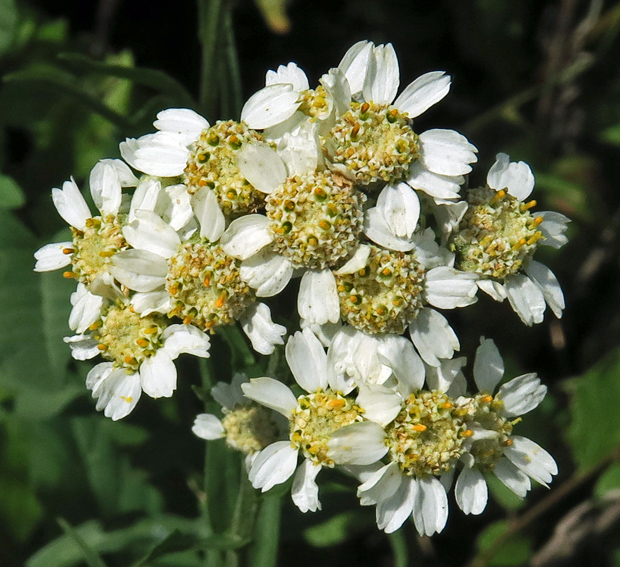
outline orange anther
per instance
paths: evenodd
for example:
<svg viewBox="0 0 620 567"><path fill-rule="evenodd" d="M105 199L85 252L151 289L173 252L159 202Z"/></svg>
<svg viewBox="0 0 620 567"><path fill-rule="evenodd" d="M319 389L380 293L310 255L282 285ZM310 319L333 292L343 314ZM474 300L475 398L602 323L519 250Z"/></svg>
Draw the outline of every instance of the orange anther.
<svg viewBox="0 0 620 567"><path fill-rule="evenodd" d="M74 251L74 249L70 248L63 248L62 252L64 253L62 254L68 255L72 254Z"/></svg>
<svg viewBox="0 0 620 567"><path fill-rule="evenodd" d="M473 436L474 432L473 431L468 429L469 430L462 431L460 435L463 437L468 438L472 436Z"/></svg>
<svg viewBox="0 0 620 567"><path fill-rule="evenodd" d="M63 272L63 277L67 279L76 278L78 278L78 276L75 272L69 271L65 271L67 272Z"/></svg>
<svg viewBox="0 0 620 567"><path fill-rule="evenodd" d="M427 426L426 426L422 424L417 424L413 426L413 429L418 432L423 432L427 430Z"/></svg>
<svg viewBox="0 0 620 567"><path fill-rule="evenodd" d="M225 291L223 292L222 292L218 298L215 303L215 306L218 308L222 308L224 305L226 298L227 295Z"/></svg>

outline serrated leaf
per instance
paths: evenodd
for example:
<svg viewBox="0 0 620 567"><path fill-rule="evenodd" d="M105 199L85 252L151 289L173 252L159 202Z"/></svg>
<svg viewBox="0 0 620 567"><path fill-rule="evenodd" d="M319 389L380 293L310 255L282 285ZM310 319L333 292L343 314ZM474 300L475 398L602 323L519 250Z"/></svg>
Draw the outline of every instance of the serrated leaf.
<svg viewBox="0 0 620 567"><path fill-rule="evenodd" d="M11 48L16 31L18 19L18 13L16 4L14 0L0 0L0 57Z"/></svg>
<svg viewBox="0 0 620 567"><path fill-rule="evenodd" d="M9 176L0 174L0 209L14 209L23 206L25 202L25 195L17 183Z"/></svg>
<svg viewBox="0 0 620 567"><path fill-rule="evenodd" d="M572 395L572 422L568 431L568 436L574 457L581 471L588 469L610 455L620 444L620 413L618 409L620 402L620 348L604 358L581 377L575 380Z"/></svg>
<svg viewBox="0 0 620 567"><path fill-rule="evenodd" d="M339 514L317 525L307 528L304 532L304 539L312 546L321 548L337 545L350 539L372 527L375 523L374 514L369 513L365 510L356 509Z"/></svg>
<svg viewBox="0 0 620 567"><path fill-rule="evenodd" d="M135 84L152 88L156 91L169 95L178 105L191 108L195 106L195 102L186 89L177 81L165 73L159 70L118 65L99 62L79 54L65 53L59 55L59 58L74 67L86 71L100 73L104 75L126 79Z"/></svg>
<svg viewBox="0 0 620 567"><path fill-rule="evenodd" d="M487 565L497 567L509 567L527 565L532 549L532 545L530 539L520 534L515 534L508 540L504 542L500 550L489 559ZM480 551L486 550L503 534L509 529L508 521L502 520L491 524L480 533L477 540L477 546Z"/></svg>

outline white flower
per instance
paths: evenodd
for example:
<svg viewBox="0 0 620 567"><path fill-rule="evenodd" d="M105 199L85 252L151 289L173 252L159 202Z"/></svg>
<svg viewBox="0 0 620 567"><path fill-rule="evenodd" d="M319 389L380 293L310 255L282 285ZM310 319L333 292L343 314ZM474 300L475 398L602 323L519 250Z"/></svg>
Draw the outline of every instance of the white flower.
<svg viewBox="0 0 620 567"><path fill-rule="evenodd" d="M521 375L503 384L494 396L492 395L504 374L504 364L494 341L482 338L476 354L473 371L475 381L480 393L472 398L464 398L459 401L459 406L469 411L468 427L473 431L470 452L463 456L464 469L460 474L455 487L455 494L458 505L466 514L480 514L486 506L488 494L484 473L492 473L506 486L522 499L531 488L530 477L546 487L558 471L556 463L551 455L534 442L526 438L512 434L513 425L520 419L515 419L537 407L546 395L547 389L535 374Z"/></svg>
<svg viewBox="0 0 620 567"><path fill-rule="evenodd" d="M74 277L81 283L88 285L93 292L105 296L114 285L114 280L109 271L111 258L117 252L128 247L122 235L119 215L123 203L122 187L135 186L138 182L126 164L120 160L103 160L95 165L90 175L90 190L92 198L100 212L100 216L93 216L74 179L64 182L62 189L54 188L52 192L52 199L59 214L72 227L73 237L72 242L64 242L45 245L35 253L36 262L35 271L48 271L58 269L73 264L72 271L65 272L65 277Z"/></svg>
<svg viewBox="0 0 620 567"><path fill-rule="evenodd" d="M538 245L547 245L557 249L567 242L565 233L569 219L558 213L544 212L534 215L530 211L537 201L524 202L530 195L534 186L534 177L528 165L523 162L510 162L508 155L499 153L487 176L487 187L470 190L468 194L469 207L461 221L459 229L451 235L452 246L457 252L457 268L478 274L478 287L499 302L507 298L513 309L525 324L530 325L542 322L547 304L557 317L561 317L565 305L562 290L554 274L544 265L531 259Z"/></svg>
<svg viewBox="0 0 620 567"><path fill-rule="evenodd" d="M379 207L385 217L387 227L398 237L410 237L416 225L420 207L416 190L426 193L439 203L457 199L464 175L471 171L470 164L476 161L476 148L463 136L452 130L429 130L417 136L411 128L411 121L445 97L450 87L450 77L441 72L427 73L414 81L396 98L399 85L399 69L396 54L391 44L376 46L365 42L354 45L341 64L352 94L348 99L339 101L337 107L344 108L330 132L322 137L322 144L332 167L362 184L387 183L381 195Z"/></svg>
<svg viewBox="0 0 620 567"><path fill-rule="evenodd" d="M293 502L304 512L320 509L316 477L323 466L332 467L336 464L371 464L385 455L384 433L377 424L362 421L362 411L347 394L353 389L352 383L329 367L328 358L319 340L308 328L289 338L286 348L286 359L296 381L307 394L296 397L286 385L271 378L257 378L242 386L245 396L280 413L288 419L290 424L290 440L272 443L257 455L250 470L249 477L254 487L265 491L295 475L292 491ZM301 452L305 461L297 468L298 457ZM342 427L350 424L345 435L340 432Z"/></svg>
<svg viewBox="0 0 620 567"><path fill-rule="evenodd" d="M130 306L118 303L104 306L95 322L89 326L89 333L65 338L72 350L73 357L78 360L88 360L100 354L111 362L98 363L89 373L86 382L94 398L98 399L97 410L104 410L105 415L115 420L123 418L131 412L143 391L152 398L171 397L176 388L177 374L173 361L183 352L201 357L209 357L209 337L194 327L187 325L170 324L164 317L157 315L141 316L134 312Z"/></svg>
<svg viewBox="0 0 620 567"><path fill-rule="evenodd" d="M241 388L242 384L249 382L245 374L236 373L233 377L231 383L218 382L211 390L211 395L221 405L224 415L223 420L212 414L203 413L196 417L192 431L199 437L206 440L225 438L228 445L234 449L247 453L246 466L248 470L256 454L279 437L277 424L274 422L272 412L245 397Z"/></svg>

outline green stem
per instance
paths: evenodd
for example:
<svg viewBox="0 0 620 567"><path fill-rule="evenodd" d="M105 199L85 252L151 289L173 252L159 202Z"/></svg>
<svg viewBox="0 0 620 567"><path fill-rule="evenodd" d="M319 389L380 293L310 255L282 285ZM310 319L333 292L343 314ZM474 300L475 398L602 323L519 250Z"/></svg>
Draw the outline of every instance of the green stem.
<svg viewBox="0 0 620 567"><path fill-rule="evenodd" d="M217 100L219 91L216 87L218 76L219 54L220 40L223 20L224 0L198 0L199 34L199 39L201 46L202 63L199 92L199 103L204 113L210 121L215 121L217 113Z"/></svg>
<svg viewBox="0 0 620 567"><path fill-rule="evenodd" d="M408 551L403 529L398 530L398 531L388 534L388 538L391 546L394 559L394 567L407 567L409 563L408 556Z"/></svg>
<svg viewBox="0 0 620 567"><path fill-rule="evenodd" d="M227 79L229 87L227 101L229 112L225 115L237 118L239 117L242 105L242 83L233 25L232 11L229 6L225 11L223 20L224 30L224 41L223 48L225 55Z"/></svg>
<svg viewBox="0 0 620 567"><path fill-rule="evenodd" d="M279 542L282 498L283 494L272 494L268 493L263 496L259 511L255 529L255 538L249 563L250 567L275 567L277 559L277 555Z"/></svg>

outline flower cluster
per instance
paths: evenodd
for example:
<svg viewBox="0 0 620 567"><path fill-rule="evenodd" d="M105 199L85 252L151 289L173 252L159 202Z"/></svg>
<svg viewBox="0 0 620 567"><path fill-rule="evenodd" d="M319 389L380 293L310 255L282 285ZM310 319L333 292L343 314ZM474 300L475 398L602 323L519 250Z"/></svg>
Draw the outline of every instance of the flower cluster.
<svg viewBox="0 0 620 567"><path fill-rule="evenodd" d="M547 391L534 374L520 376L500 386L504 366L493 341L482 339L472 374L479 393L468 394L463 358L453 358L461 344L442 311L471 306L480 289L499 302L507 299L524 324L541 323L547 304L559 318L565 305L561 289L552 271L532 258L539 245L563 246L568 219L557 212L534 212L534 178L529 166L499 153L483 187L463 189L478 150L458 131L442 129L418 130L416 119L448 94L452 80L443 72L426 72L399 92L399 66L393 46L361 41L349 49L338 66L329 70L312 89L305 73L294 62L267 73L265 86L246 101L239 120L209 122L191 109L171 108L158 113L154 133L120 143L121 160L101 160L90 173L90 194L100 213L94 217L73 179L51 193L58 212L71 225L72 241L45 245L35 255L37 272L72 266L64 275L78 280L69 324L77 334L66 339L76 359L105 358L88 374L87 385L105 415L119 420L133 409L142 391L153 397L171 396L176 386L174 359L182 353L209 357L209 336L221 327L239 323L257 352L267 356L284 343L285 327L273 322L269 302L294 286L300 329L286 341L286 359L297 384L291 388L275 377L235 377L232 384L217 384L212 396L223 406L223 419L206 413L198 416L193 432L206 439L225 438L230 446L245 453L251 484L264 491L294 476L291 496L301 511L319 510L317 475L323 467L338 467L358 479L361 505L376 505L378 527L393 532L411 515L420 534L440 532L447 520L447 491L455 479L456 502L465 513L480 514L488 501L485 474L494 474L517 495L524 496L532 479L545 485L557 471L553 459L535 443L511 433L520 416L538 405Z"/></svg>

